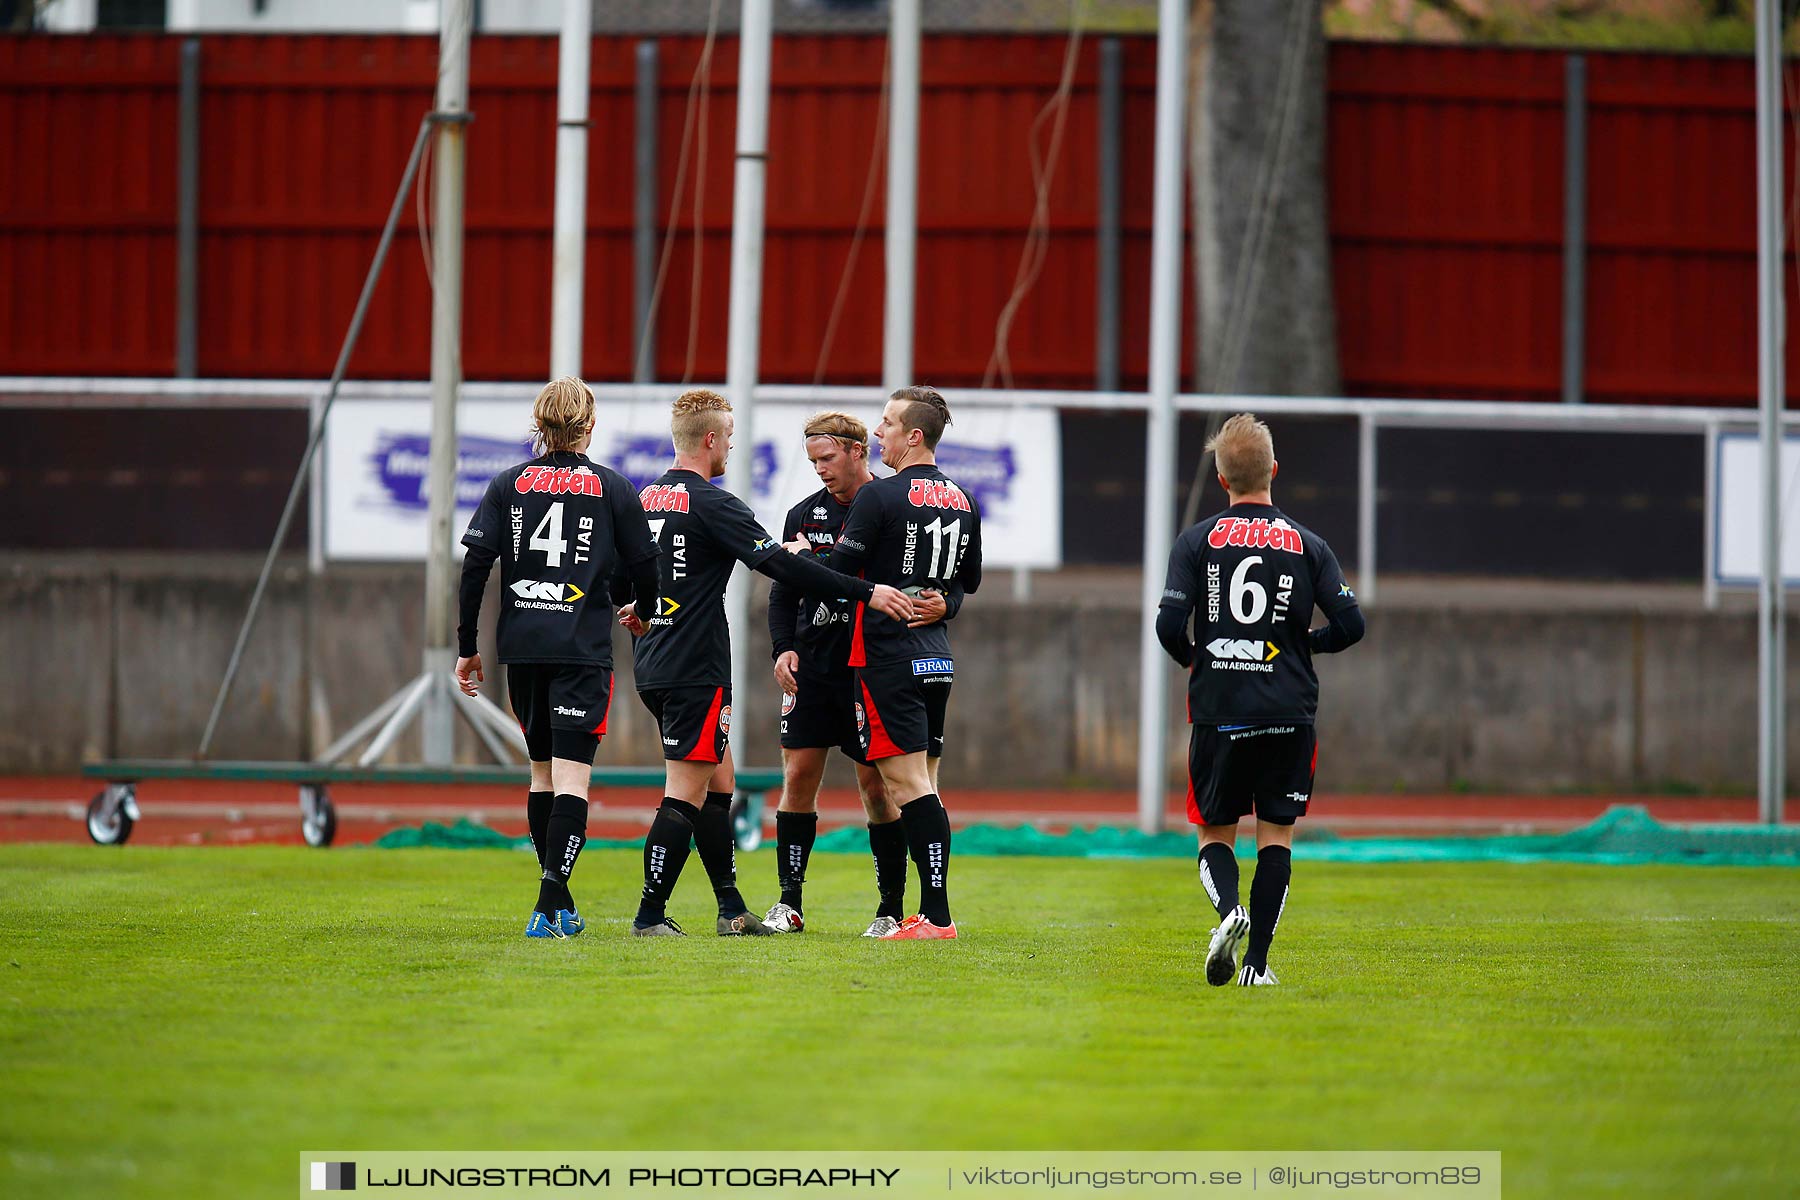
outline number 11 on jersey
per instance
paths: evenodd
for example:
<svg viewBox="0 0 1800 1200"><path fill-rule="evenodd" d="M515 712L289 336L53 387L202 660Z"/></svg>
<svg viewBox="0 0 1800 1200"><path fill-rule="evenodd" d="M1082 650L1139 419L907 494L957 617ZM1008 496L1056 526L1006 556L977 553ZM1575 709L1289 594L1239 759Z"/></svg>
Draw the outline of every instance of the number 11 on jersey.
<svg viewBox="0 0 1800 1200"><path fill-rule="evenodd" d="M940 517L935 519L923 528L925 532L932 534L933 546L927 576L932 579L948 579L954 576L961 551L960 531L961 519L957 519L945 525ZM941 574L939 568L940 557L945 559Z"/></svg>

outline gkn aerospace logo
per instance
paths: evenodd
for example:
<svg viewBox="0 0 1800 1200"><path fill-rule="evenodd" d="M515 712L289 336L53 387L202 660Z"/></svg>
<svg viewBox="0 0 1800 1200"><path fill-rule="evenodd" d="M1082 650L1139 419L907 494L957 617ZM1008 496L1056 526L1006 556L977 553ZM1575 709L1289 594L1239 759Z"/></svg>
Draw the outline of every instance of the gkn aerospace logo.
<svg viewBox="0 0 1800 1200"><path fill-rule="evenodd" d="M376 449L369 459L386 500L395 507L424 511L430 506L427 482L430 452L430 436L382 432L378 437ZM456 506L471 509L478 505L490 479L530 455L530 443L462 435L457 442L456 482Z"/></svg>
<svg viewBox="0 0 1800 1200"><path fill-rule="evenodd" d="M1211 665L1213 670L1240 670L1270 673L1274 671L1273 661L1281 652L1274 643L1252 639L1230 639L1221 637L1207 643L1207 649L1214 660Z"/></svg>
<svg viewBox="0 0 1800 1200"><path fill-rule="evenodd" d="M512 583L510 589L517 598L513 603L515 608L547 610L572 612L574 603L586 595L576 584L553 581L518 580Z"/></svg>

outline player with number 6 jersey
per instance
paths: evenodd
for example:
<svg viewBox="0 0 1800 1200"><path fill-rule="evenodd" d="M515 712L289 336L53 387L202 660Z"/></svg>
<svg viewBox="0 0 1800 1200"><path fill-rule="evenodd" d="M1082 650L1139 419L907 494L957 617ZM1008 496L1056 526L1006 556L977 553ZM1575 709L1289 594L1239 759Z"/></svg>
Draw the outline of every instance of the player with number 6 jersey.
<svg viewBox="0 0 1800 1200"><path fill-rule="evenodd" d="M1227 420L1206 448L1216 454L1219 479L1231 501L1230 507L1184 531L1173 547L1154 629L1169 655L1189 670L1189 818L1200 827L1200 878L1221 919L1209 945L1205 971L1210 984L1268 985L1276 982L1266 966L1269 946L1287 898L1294 822L1308 809L1318 760L1314 724L1319 688L1312 655L1341 651L1361 638L1365 623L1330 546L1275 507L1269 490L1278 468L1268 427L1249 414ZM1248 912L1239 904L1235 836L1237 821L1254 811L1257 817L1258 863ZM1327 626L1310 629L1314 606L1327 616ZM1234 954L1247 937L1249 944L1238 974Z"/></svg>

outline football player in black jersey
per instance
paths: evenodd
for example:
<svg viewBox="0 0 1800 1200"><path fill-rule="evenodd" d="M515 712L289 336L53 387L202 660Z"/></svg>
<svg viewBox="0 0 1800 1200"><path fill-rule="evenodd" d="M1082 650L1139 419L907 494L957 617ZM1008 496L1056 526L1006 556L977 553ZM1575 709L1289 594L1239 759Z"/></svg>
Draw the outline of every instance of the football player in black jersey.
<svg viewBox="0 0 1800 1200"><path fill-rule="evenodd" d="M682 935L665 910L692 843L699 852L718 900L717 933L727 936L768 934L768 928L748 910L736 888L729 808L736 778L728 741L731 701L729 630L723 600L729 576L738 561L811 595L848 596L902 622L914 617L913 600L895 588L841 576L812 559L790 554L759 525L746 502L709 482L726 468L734 426L730 403L712 391L692 390L675 400L671 427L675 464L639 495L659 550L660 598L654 606L625 605L619 619L635 635L634 656L637 690L659 724L666 765L665 796L647 836L644 854L645 883L633 933L640 936Z"/></svg>
<svg viewBox="0 0 1800 1200"><path fill-rule="evenodd" d="M1205 972L1209 984L1271 985L1277 982L1266 964L1269 948L1288 895L1294 822L1307 811L1318 761L1314 724L1319 688L1311 656L1344 650L1362 637L1365 621L1329 545L1274 507L1269 489L1278 470L1268 426L1242 413L1227 420L1209 444L1231 506L1185 531L1174 545L1154 629L1169 654L1189 671L1189 819L1200 828L1199 867L1202 882L1221 919L1210 940ZM1255 811L1258 853L1248 912L1239 902L1236 822ZM1309 628L1315 605L1327 616L1327 626ZM1234 955L1247 936L1241 972Z"/></svg>
<svg viewBox="0 0 1800 1200"><path fill-rule="evenodd" d="M460 587L457 678L463 692L474 696L485 677L477 645L477 624L486 583L495 560L501 563L501 603L497 636L499 662L506 665L510 705L526 737L531 774L527 816L542 875L538 900L525 932L529 938L563 938L580 932L584 924L566 887L586 834L590 771L599 740L605 733L613 690L611 578L626 577L642 601L653 604L657 591L656 549L635 489L624 476L585 457L594 427L594 396L581 380L564 376L543 387L534 404L534 444L538 457L502 472L491 481L461 541L466 549Z"/></svg>
<svg viewBox="0 0 1800 1200"><path fill-rule="evenodd" d="M879 937L903 919L908 850L898 809L888 797L879 772L863 756L854 716L854 675L849 665L851 604L844 596L804 596L779 581L771 587L768 614L776 679L783 693L780 737L784 771L783 793L776 816L779 899L763 919L777 933L796 933L804 929L803 884L818 825L817 798L830 748L837 747L854 762L877 874L878 910L865 936ZM783 542L792 550L828 559L858 492L871 481L867 427L853 415L825 411L810 418L802 430L806 452L823 487L790 508L783 527ZM960 589L949 598L928 589L915 598L914 626L952 617L961 599Z"/></svg>
<svg viewBox="0 0 1800 1200"><path fill-rule="evenodd" d="M852 616L850 662L855 669L855 710L863 753L879 769L889 796L900 808L905 839L921 880L920 912L875 935L895 939L950 939L958 936L946 896L951 827L939 794L938 769L944 746L944 723L955 667L943 623L920 625L889 619L858 604ZM832 567L920 595L926 592L974 594L980 586L982 557L979 508L968 494L936 467L935 449L951 417L945 400L934 388L913 385L893 392L876 430L884 463L897 473L862 487L832 551Z"/></svg>

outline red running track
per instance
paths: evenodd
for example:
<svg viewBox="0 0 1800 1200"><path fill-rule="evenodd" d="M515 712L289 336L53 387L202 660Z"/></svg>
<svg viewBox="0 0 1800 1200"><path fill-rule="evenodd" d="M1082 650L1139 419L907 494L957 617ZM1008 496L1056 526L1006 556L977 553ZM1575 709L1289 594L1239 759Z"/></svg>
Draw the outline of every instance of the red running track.
<svg viewBox="0 0 1800 1200"><path fill-rule="evenodd" d="M1757 818L1755 797L1468 795L1326 795L1315 796L1307 823L1346 836L1472 835L1561 831L1581 826L1616 804L1640 804L1662 822L1754 822ZM138 799L143 819L130 836L132 845L300 843L298 797L292 784L209 781L149 781L139 784ZM330 789L339 817L337 845L365 843L394 828L467 817L510 834L524 834L523 798L515 788L465 785L344 785ZM1125 791L1035 791L951 791L945 799L954 824L1031 824L1050 829L1136 822L1136 794ZM82 814L100 784L74 776L0 776L0 842L88 842ZM660 799L651 789L596 789L589 833L595 838L641 838ZM861 810L853 791L826 789L820 803L822 828L861 823ZM1186 825L1181 795L1172 792L1165 825L1177 829ZM773 836L773 812L766 814L766 835Z"/></svg>

